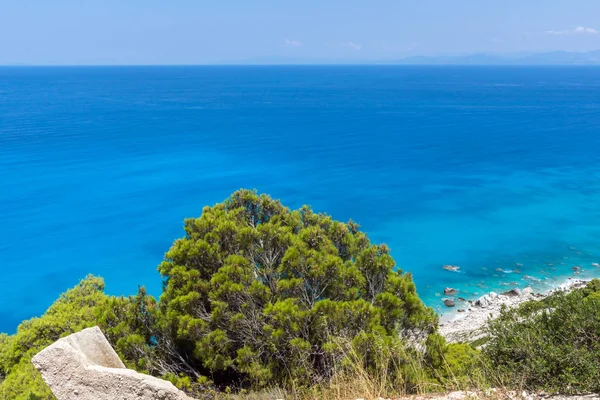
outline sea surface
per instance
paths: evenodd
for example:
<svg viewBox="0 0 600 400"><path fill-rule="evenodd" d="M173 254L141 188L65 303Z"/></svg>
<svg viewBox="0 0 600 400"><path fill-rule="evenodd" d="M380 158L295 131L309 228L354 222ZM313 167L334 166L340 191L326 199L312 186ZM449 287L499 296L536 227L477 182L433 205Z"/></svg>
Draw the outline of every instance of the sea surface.
<svg viewBox="0 0 600 400"><path fill-rule="evenodd" d="M183 235L183 218L200 215L203 206L222 201L237 188L256 188L295 208L307 203L339 220L357 220L375 242L389 243L399 268L413 273L419 293L429 305L444 313L442 288L453 286L469 299L489 291L526 285L549 286L573 274L572 267L582 266L581 276L600 275L600 235L600 67L433 67L347 66L225 67L2 67L0 75L0 331L13 332L20 321L41 314L60 294L91 272L105 278L109 294L133 294L141 284L159 296L162 282L156 268L173 240ZM460 266L459 273L442 270L444 263Z"/></svg>

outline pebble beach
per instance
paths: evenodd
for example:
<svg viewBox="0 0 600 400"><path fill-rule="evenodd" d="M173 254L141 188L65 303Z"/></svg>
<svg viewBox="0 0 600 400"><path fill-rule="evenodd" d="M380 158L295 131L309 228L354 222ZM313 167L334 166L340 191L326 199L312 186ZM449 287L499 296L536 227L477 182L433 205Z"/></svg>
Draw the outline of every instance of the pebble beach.
<svg viewBox="0 0 600 400"><path fill-rule="evenodd" d="M513 308L524 302L532 300L540 300L559 290L570 291L583 287L590 279L569 278L556 287L544 292L536 292L532 287L528 287L522 290L515 289L499 294L495 292L491 292L474 301L464 301L460 306L464 311L442 319L440 326L440 333L450 342L463 342L476 340L485 335L484 328L485 324L488 319L497 317L502 307L505 306Z"/></svg>

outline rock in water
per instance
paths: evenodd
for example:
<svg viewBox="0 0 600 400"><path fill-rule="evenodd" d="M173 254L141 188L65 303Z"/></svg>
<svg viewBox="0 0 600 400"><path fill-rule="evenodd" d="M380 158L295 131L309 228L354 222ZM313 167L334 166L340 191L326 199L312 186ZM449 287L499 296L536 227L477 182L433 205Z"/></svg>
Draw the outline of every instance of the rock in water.
<svg viewBox="0 0 600 400"><path fill-rule="evenodd" d="M515 288L509 291L503 292L502 295L509 296L509 297L513 297L520 296L521 295L521 291L519 288Z"/></svg>
<svg viewBox="0 0 600 400"><path fill-rule="evenodd" d="M444 294L447 295L455 295L457 292L457 290L449 287L446 287L444 290Z"/></svg>
<svg viewBox="0 0 600 400"><path fill-rule="evenodd" d="M58 400L111 400L115 399L124 400L155 400L192 400L169 382L125 368L123 364L98 327L93 327L60 339L34 356L32 362L38 370Z"/></svg>
<svg viewBox="0 0 600 400"><path fill-rule="evenodd" d="M444 301L444 305L446 305L448 307L454 307L456 304L455 300L451 299L445 299Z"/></svg>

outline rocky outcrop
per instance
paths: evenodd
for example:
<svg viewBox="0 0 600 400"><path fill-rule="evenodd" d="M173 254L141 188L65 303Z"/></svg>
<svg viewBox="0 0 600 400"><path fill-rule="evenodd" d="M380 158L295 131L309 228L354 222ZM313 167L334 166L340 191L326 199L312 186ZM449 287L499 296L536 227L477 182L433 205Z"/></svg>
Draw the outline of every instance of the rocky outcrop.
<svg viewBox="0 0 600 400"><path fill-rule="evenodd" d="M32 361L58 400L155 400L192 400L169 382L125 368L123 364L98 327L93 327L60 339L33 357Z"/></svg>
<svg viewBox="0 0 600 400"><path fill-rule="evenodd" d="M510 297L514 297L519 296L521 295L521 291L519 288L515 288L513 289L502 293L502 295Z"/></svg>
<svg viewBox="0 0 600 400"><path fill-rule="evenodd" d="M494 292L491 292L481 297L477 300L475 302L475 306L485 308L494 303L498 298L498 294Z"/></svg>

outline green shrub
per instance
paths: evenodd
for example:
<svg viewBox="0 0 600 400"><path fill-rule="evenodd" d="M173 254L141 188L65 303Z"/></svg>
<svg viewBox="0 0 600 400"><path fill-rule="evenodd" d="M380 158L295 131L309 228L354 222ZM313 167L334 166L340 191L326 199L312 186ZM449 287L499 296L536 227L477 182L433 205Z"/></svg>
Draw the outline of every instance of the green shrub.
<svg viewBox="0 0 600 400"><path fill-rule="evenodd" d="M542 301L526 303L514 310L503 310L498 318L489 323L490 339L483 351L485 355L495 367L497 373L507 377L512 384L525 386L533 390L540 389L556 392L600 392L600 298L599 293L600 281L594 280L584 289L567 294L561 292L550 296Z"/></svg>
<svg viewBox="0 0 600 400"><path fill-rule="evenodd" d="M484 374L488 368L481 356L481 353L470 345L463 343L454 343L449 345L444 353L444 358L445 364L440 370L443 378L442 382L448 387L454 386L457 389L465 389L471 387L476 387L482 389L489 384Z"/></svg>
<svg viewBox="0 0 600 400"><path fill-rule="evenodd" d="M113 346L127 367L146 373L157 374L155 364L158 356L155 344L155 335L157 331L158 316L156 311L157 303L153 297L148 295L142 286L136 296L126 297L106 297L104 303L95 310L98 324L109 341Z"/></svg>
<svg viewBox="0 0 600 400"><path fill-rule="evenodd" d="M89 276L76 286L65 293L50 307L42 317L34 318L24 322L19 326L15 335L0 337L0 372L6 377L0 386L0 398L21 400L34 399L55 399L38 372L31 363L31 358L40 351L60 338L89 327L96 325L96 307L104 302L106 298L103 292L104 282L100 278Z"/></svg>
<svg viewBox="0 0 600 400"><path fill-rule="evenodd" d="M89 275L77 285L60 296L41 317L28 320L20 324L15 335L0 335L0 374L6 377L0 384L0 398L23 400L40 399L49 400L55 398L31 362L32 357L40 351L60 338L93 326L99 325L126 364L133 368L144 371L147 360L154 360L147 344L151 339L143 334L149 333L145 324L150 321L148 314L144 312L144 304L148 306L156 303L142 288L137 296L128 298L122 297L110 297L104 294L104 281L100 278ZM141 343L140 348L148 350L147 353L140 352L138 347Z"/></svg>
<svg viewBox="0 0 600 400"><path fill-rule="evenodd" d="M159 270L165 279L160 307L166 321L165 328L173 334L182 358L201 373L211 375L216 383L266 385L274 384L305 385L331 377L337 365L341 365L348 349L342 349L338 343L350 341L353 350L359 352L368 369L376 367L380 342L394 343L404 331L418 331L431 335L437 327L437 316L418 299L410 274L394 271L394 262L386 245L373 245L354 222L340 223L325 215L313 213L307 206L293 212L268 196L241 189L223 203L204 208L201 217L184 221L186 236L173 244Z"/></svg>

